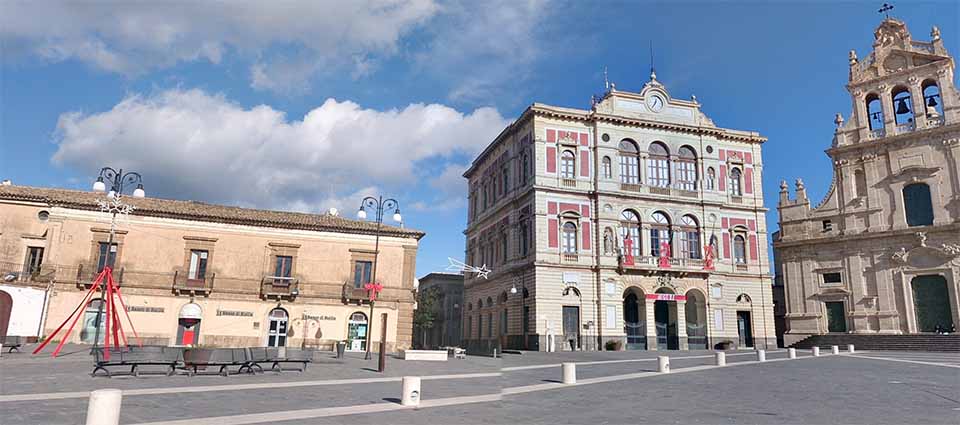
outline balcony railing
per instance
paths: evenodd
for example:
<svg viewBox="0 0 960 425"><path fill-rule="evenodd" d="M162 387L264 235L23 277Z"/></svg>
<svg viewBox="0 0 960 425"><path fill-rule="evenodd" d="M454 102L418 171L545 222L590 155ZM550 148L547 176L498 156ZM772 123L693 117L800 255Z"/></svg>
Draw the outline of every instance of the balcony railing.
<svg viewBox="0 0 960 425"><path fill-rule="evenodd" d="M914 122L911 122L903 124L898 124L895 128L895 134L900 135L898 134L903 134L908 133L914 131L916 127Z"/></svg>
<svg viewBox="0 0 960 425"><path fill-rule="evenodd" d="M569 187L576 188L577 186L577 180L568 178L563 178L562 181L562 185L565 187Z"/></svg>
<svg viewBox="0 0 960 425"><path fill-rule="evenodd" d="M578 254L574 253L563 253L562 256L564 262L578 262L579 258Z"/></svg>
<svg viewBox="0 0 960 425"><path fill-rule="evenodd" d="M619 188L623 191L630 192L640 192L641 185L637 184L621 183Z"/></svg>
<svg viewBox="0 0 960 425"><path fill-rule="evenodd" d="M212 291L215 277L215 273L198 279L189 278L188 273L183 273L178 270L174 273L173 286L173 290L177 295L181 295L181 293L187 293L191 295L202 294L208 294Z"/></svg>
<svg viewBox="0 0 960 425"><path fill-rule="evenodd" d="M102 270L95 265L82 263L77 266L76 282L78 287L87 288L91 286ZM114 282L117 286L121 286L123 282L124 268L115 266L113 269L113 276Z"/></svg>
<svg viewBox="0 0 960 425"><path fill-rule="evenodd" d="M343 300L350 301L369 301L369 291L361 287L362 288L356 288L352 282L348 282L343 284L342 291L342 296Z"/></svg>
<svg viewBox="0 0 960 425"><path fill-rule="evenodd" d="M624 258L621 256L620 263L622 268L627 269L656 270L666 269L660 267L660 258L655 256L641 256L637 257L633 257L633 265L624 264ZM669 258L670 270L685 271L696 271L703 272L704 262L702 259L672 257Z"/></svg>
<svg viewBox="0 0 960 425"><path fill-rule="evenodd" d="M299 295L299 279L292 277L264 276L261 285L261 296L266 299L273 298L279 299L284 298L292 299Z"/></svg>
<svg viewBox="0 0 960 425"><path fill-rule="evenodd" d="M880 138L885 137L885 129L881 128L879 129L871 130L868 134L868 138L871 139L876 139Z"/></svg>
<svg viewBox="0 0 960 425"><path fill-rule="evenodd" d="M48 283L54 280L56 273L56 267L42 266L38 268L32 268L27 265L15 263L0 262L0 281L7 282L25 282Z"/></svg>
<svg viewBox="0 0 960 425"><path fill-rule="evenodd" d="M665 195L671 195L671 191L669 187L664 187L650 186L648 191L652 194Z"/></svg>

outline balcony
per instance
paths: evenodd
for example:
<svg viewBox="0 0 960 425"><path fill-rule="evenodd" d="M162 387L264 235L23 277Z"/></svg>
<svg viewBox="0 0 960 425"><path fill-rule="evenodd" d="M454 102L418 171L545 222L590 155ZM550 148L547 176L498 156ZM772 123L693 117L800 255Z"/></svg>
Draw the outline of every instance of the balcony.
<svg viewBox="0 0 960 425"><path fill-rule="evenodd" d="M48 283L54 280L56 273L56 268L45 266L33 269L29 266L22 264L14 263L0 262L0 278L3 282Z"/></svg>
<svg viewBox="0 0 960 425"><path fill-rule="evenodd" d="M577 179L563 178L562 181L562 185L563 187L576 188L577 186Z"/></svg>
<svg viewBox="0 0 960 425"><path fill-rule="evenodd" d="M731 195L729 199L730 201L730 203L741 204L743 203L743 197L741 196L737 196Z"/></svg>
<svg viewBox="0 0 960 425"><path fill-rule="evenodd" d="M211 274L209 277L205 277L198 279L189 279L187 273L176 271L174 275L173 284L173 291L178 295L186 293L192 296L200 294L203 295L209 295L213 288L215 273Z"/></svg>
<svg viewBox="0 0 960 425"><path fill-rule="evenodd" d="M565 262L576 263L580 260L578 254L574 253L563 253L562 256L562 260Z"/></svg>
<svg viewBox="0 0 960 425"><path fill-rule="evenodd" d="M911 121L911 122L896 125L895 130L895 134L898 135L907 133L912 132L916 129L915 123Z"/></svg>
<svg viewBox="0 0 960 425"><path fill-rule="evenodd" d="M89 288L93 283L101 272L95 264L86 264L82 263L77 266L76 283L79 288ZM123 284L124 267L115 267L113 270L113 275L114 283L119 287Z"/></svg>
<svg viewBox="0 0 960 425"><path fill-rule="evenodd" d="M650 186L648 191L652 194L663 195L667 195L667 196L671 195L671 191L669 187L664 187Z"/></svg>
<svg viewBox="0 0 960 425"><path fill-rule="evenodd" d="M299 279L292 277L264 276L261 285L261 297L265 299L295 299L299 294Z"/></svg>
<svg viewBox="0 0 960 425"><path fill-rule="evenodd" d="M621 191L632 192L640 192L641 185L637 184L621 183L620 185L620 189Z"/></svg>
<svg viewBox="0 0 960 425"><path fill-rule="evenodd" d="M660 258L653 256L640 256L638 257L632 257L634 261L632 265L628 265L624 264L624 256L619 259L620 268L623 270L633 270L650 271L669 270L681 272L695 272L708 273L712 270L704 270L704 261L700 259L673 257L669 258L670 268L660 268Z"/></svg>
<svg viewBox="0 0 960 425"><path fill-rule="evenodd" d="M369 291L363 288L356 288L352 282L345 282L342 288L342 299L347 302L356 302L360 303L369 300Z"/></svg>

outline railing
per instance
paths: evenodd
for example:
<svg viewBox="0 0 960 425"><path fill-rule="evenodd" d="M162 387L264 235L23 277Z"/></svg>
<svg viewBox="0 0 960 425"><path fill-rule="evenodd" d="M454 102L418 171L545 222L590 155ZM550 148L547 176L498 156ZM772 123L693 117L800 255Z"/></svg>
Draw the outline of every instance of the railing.
<svg viewBox="0 0 960 425"><path fill-rule="evenodd" d="M194 295L199 293L204 294L208 294L212 291L215 277L215 272L208 277L204 277L199 279L192 279L188 277L188 274L179 272L179 270L174 272L173 289L176 294L179 295L184 292Z"/></svg>
<svg viewBox="0 0 960 425"><path fill-rule="evenodd" d="M641 187L639 184L620 183L620 188L622 191L633 192L639 192Z"/></svg>
<svg viewBox="0 0 960 425"><path fill-rule="evenodd" d="M876 139L880 138L885 137L885 129L881 128L879 129L871 130L868 134L868 139Z"/></svg>
<svg viewBox="0 0 960 425"><path fill-rule="evenodd" d="M261 285L261 296L265 298L293 298L299 295L299 279L292 277L264 276Z"/></svg>
<svg viewBox="0 0 960 425"><path fill-rule="evenodd" d="M5 282L28 282L49 283L55 278L56 272L56 267L42 266L38 268L32 268L28 265L20 264L16 263L0 262L0 281Z"/></svg>
<svg viewBox="0 0 960 425"><path fill-rule="evenodd" d="M84 264L82 263L77 266L76 282L78 287L85 288L90 287L99 275L102 270L98 270L97 266L90 264ZM117 286L121 286L123 282L124 268L122 267L113 267L113 276L114 282Z"/></svg>
<svg viewBox="0 0 960 425"><path fill-rule="evenodd" d="M703 271L704 261L700 259L681 257L670 257L668 260L670 265L670 269L676 269L682 271ZM624 268L631 269L660 269L660 257L652 256L639 256L634 258L634 265L623 265Z"/></svg>
<svg viewBox="0 0 960 425"><path fill-rule="evenodd" d="M651 186L649 188L649 192L652 194L667 195L671 195L671 193L670 188L665 187Z"/></svg>
<svg viewBox="0 0 960 425"><path fill-rule="evenodd" d="M748 271L748 265L744 264L736 264L735 267L736 271Z"/></svg>
<svg viewBox="0 0 960 425"><path fill-rule="evenodd" d="M743 203L743 200L742 196L737 196L731 195L730 198L730 202L733 203L739 204Z"/></svg>
<svg viewBox="0 0 960 425"><path fill-rule="evenodd" d="M578 262L579 258L578 254L574 253L563 253L562 256L564 262Z"/></svg>
<svg viewBox="0 0 960 425"><path fill-rule="evenodd" d="M934 47L932 43L928 43L917 41L911 41L911 47L915 49L923 51L931 54L935 52Z"/></svg>
<svg viewBox="0 0 960 425"><path fill-rule="evenodd" d="M356 288L352 282L347 282L343 284L342 293L342 298L347 301L365 301L369 300L369 291L363 288Z"/></svg>
<svg viewBox="0 0 960 425"><path fill-rule="evenodd" d="M916 127L914 122L911 122L903 124L898 124L895 128L895 134L900 135L898 134L903 134L908 133L914 131Z"/></svg>
<svg viewBox="0 0 960 425"><path fill-rule="evenodd" d="M563 178L562 181L562 185L565 187L571 187L576 188L577 186L577 179Z"/></svg>

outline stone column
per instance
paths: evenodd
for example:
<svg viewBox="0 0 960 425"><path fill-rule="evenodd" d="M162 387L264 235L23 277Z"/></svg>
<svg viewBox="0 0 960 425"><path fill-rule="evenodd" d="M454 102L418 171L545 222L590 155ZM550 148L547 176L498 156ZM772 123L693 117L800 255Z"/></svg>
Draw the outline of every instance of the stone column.
<svg viewBox="0 0 960 425"><path fill-rule="evenodd" d="M895 131L896 121L894 104L892 99L890 87L883 83L879 89L879 95L881 103L883 115L885 135L890 136L894 135Z"/></svg>
<svg viewBox="0 0 960 425"><path fill-rule="evenodd" d="M645 299L646 323L646 334L647 350L657 350L657 342L656 327L654 305L654 300Z"/></svg>
<svg viewBox="0 0 960 425"><path fill-rule="evenodd" d="M677 330L680 350L688 350L688 344L686 326L686 322L685 307L686 301L676 301L677 317Z"/></svg>

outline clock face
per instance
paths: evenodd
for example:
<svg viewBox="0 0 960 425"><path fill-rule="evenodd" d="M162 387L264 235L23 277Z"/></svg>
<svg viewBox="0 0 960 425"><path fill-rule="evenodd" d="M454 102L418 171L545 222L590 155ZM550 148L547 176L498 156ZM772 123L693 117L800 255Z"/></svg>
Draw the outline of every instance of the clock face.
<svg viewBox="0 0 960 425"><path fill-rule="evenodd" d="M663 109L664 105L664 100L660 96L654 95L647 99L647 106L654 112L659 112Z"/></svg>

